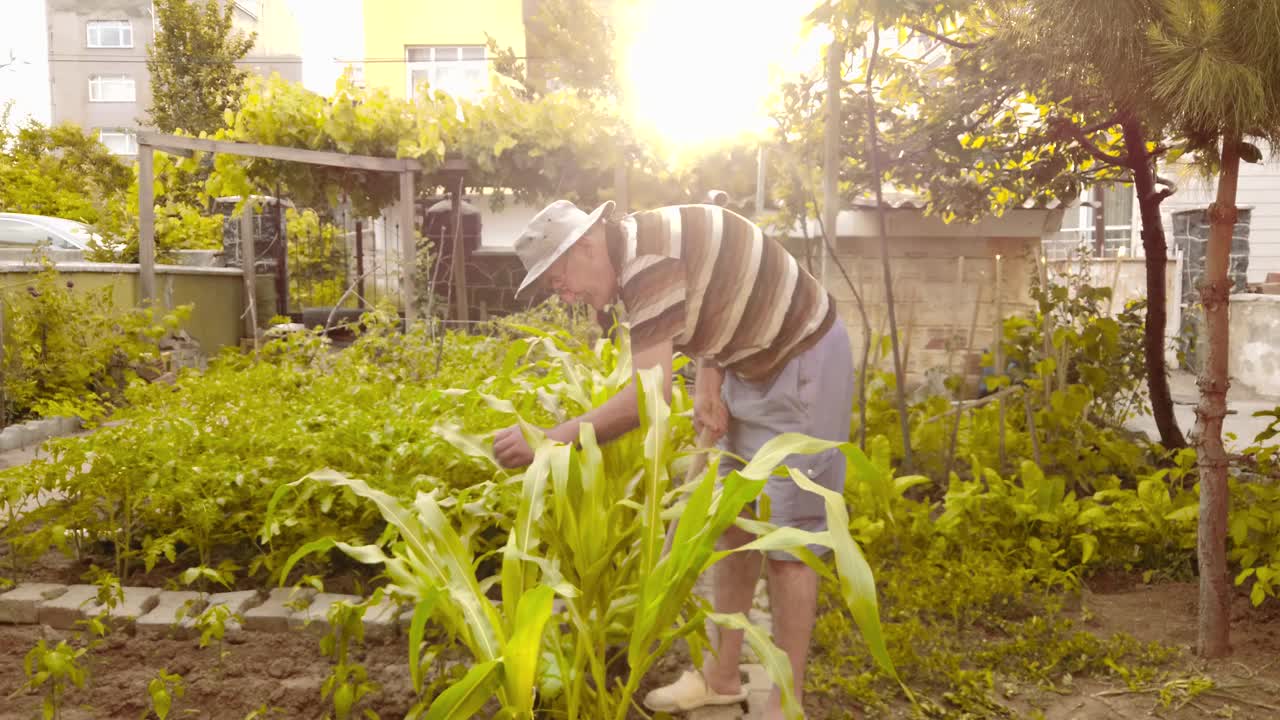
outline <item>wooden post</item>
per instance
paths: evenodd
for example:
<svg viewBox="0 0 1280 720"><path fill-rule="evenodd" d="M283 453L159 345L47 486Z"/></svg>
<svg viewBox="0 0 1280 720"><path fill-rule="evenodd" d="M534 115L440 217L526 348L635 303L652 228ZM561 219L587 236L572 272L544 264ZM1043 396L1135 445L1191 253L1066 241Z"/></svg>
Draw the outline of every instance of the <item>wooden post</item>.
<svg viewBox="0 0 1280 720"><path fill-rule="evenodd" d="M252 199L246 199L240 219L240 232L239 236L245 297L244 302L244 328L245 336L251 339L254 350L258 349L256 292L256 239L254 233L254 208Z"/></svg>
<svg viewBox="0 0 1280 720"><path fill-rule="evenodd" d="M1100 258L1104 257L1105 253L1105 231L1106 223L1104 205L1104 191L1102 185L1095 185L1092 190L1092 199L1095 204L1094 213L1095 257Z"/></svg>
<svg viewBox="0 0 1280 720"><path fill-rule="evenodd" d="M357 304L359 309L363 310L366 306L365 296L366 292L365 283L364 259L363 226L362 220L357 220L355 224L355 256L357 284Z"/></svg>
<svg viewBox="0 0 1280 720"><path fill-rule="evenodd" d="M407 170L400 173L400 196L398 215L400 231L401 269L401 298L404 314L406 332L410 329L416 317L416 296L414 282L416 266L416 240L414 230L414 214L413 210L414 190L414 173Z"/></svg>
<svg viewBox="0 0 1280 720"><path fill-rule="evenodd" d="M143 305L151 304L157 299L155 273L155 247L153 146L142 143L138 149L139 185L139 266L140 300Z"/></svg>
<svg viewBox="0 0 1280 720"><path fill-rule="evenodd" d="M825 243L833 253L837 246L837 227L839 207L838 191L839 157L841 122L841 106L840 91L842 86L841 65L843 57L843 46L834 39L827 54L827 85L826 114L824 131L823 188L823 224L825 231ZM825 290L827 286L828 250L825 246L819 253L819 279Z"/></svg>
<svg viewBox="0 0 1280 720"><path fill-rule="evenodd" d="M456 309L456 319L465 324L469 319L468 291L466 279L465 245L461 225L462 220L461 209L461 176L457 186L451 194L451 211L453 235L452 252L453 275L457 300Z"/></svg>
<svg viewBox="0 0 1280 720"><path fill-rule="evenodd" d="M998 253L995 257L995 334L994 338L995 376L1004 376L1006 372L1003 349L1003 311L1002 256ZM1006 420L1005 403L1003 399L998 401L1000 429L999 434L999 460L1000 472L1004 471L1006 460Z"/></svg>

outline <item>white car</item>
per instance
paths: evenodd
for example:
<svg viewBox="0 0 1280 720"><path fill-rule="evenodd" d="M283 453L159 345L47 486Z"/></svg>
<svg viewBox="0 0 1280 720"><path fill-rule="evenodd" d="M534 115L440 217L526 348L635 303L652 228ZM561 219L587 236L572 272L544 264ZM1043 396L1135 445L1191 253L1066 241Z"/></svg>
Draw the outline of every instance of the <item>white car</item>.
<svg viewBox="0 0 1280 720"><path fill-rule="evenodd" d="M101 238L87 225L77 221L47 216L13 213L0 213L0 248L21 249L31 250L43 244L59 250L73 250L86 251L90 249L91 241L97 238L101 245Z"/></svg>

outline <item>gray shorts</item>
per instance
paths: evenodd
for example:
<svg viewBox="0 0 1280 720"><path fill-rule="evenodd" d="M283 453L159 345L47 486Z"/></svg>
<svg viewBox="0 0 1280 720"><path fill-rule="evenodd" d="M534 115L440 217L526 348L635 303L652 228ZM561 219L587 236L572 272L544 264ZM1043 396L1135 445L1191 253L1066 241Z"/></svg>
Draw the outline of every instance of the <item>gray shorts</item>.
<svg viewBox="0 0 1280 720"><path fill-rule="evenodd" d="M722 387L722 396L730 416L728 430L717 447L750 460L765 442L782 433L795 432L826 440L848 442L850 433L855 381L851 346L845 325L838 319L816 344L794 358L770 381L752 384L727 371ZM823 497L798 487L789 477L770 477L764 491L769 500L770 523L816 532L828 529ZM786 457L783 465L803 472L821 486L842 494L845 480L845 458L838 448L814 455ZM742 468L741 463L727 456L720 461L720 476ZM784 551L769 552L770 559L797 560L794 556ZM821 555L830 549L811 545L809 549Z"/></svg>

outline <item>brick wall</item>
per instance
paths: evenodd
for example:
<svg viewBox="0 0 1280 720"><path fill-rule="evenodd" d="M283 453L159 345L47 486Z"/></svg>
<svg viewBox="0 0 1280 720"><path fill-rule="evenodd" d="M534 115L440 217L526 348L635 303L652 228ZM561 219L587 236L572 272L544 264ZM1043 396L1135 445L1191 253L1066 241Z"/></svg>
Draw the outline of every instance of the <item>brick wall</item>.
<svg viewBox="0 0 1280 720"><path fill-rule="evenodd" d="M923 382L928 371L937 368L977 375L983 351L992 346L998 314L1008 317L1031 310L1030 288L1039 249L1039 237L978 238L892 237L890 255L895 300L894 306L909 387ZM841 238L837 252L839 260L862 296L873 338L888 337L887 305L878 238ZM826 283L855 344L855 356L860 358L866 333L851 287L833 263L828 267ZM872 366L887 370L892 369L892 355L872 349ZM1000 284L996 284L996 255L1000 255Z"/></svg>

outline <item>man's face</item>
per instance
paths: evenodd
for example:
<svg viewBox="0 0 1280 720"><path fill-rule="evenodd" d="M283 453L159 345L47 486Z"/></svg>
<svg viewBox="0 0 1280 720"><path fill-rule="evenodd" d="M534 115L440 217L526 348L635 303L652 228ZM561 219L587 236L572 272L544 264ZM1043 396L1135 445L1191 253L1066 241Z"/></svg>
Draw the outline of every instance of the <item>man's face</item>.
<svg viewBox="0 0 1280 720"><path fill-rule="evenodd" d="M587 303L599 311L611 302L616 287L613 269L604 252L601 238L596 237L597 232L603 233L601 226L597 225L556 260L544 274L542 280L548 288L567 304Z"/></svg>
<svg viewBox="0 0 1280 720"><path fill-rule="evenodd" d="M588 302L587 297L590 293L589 273L584 272L581 254L581 243L577 243L559 257L548 269L544 276L545 285L566 304L575 304L581 302Z"/></svg>

